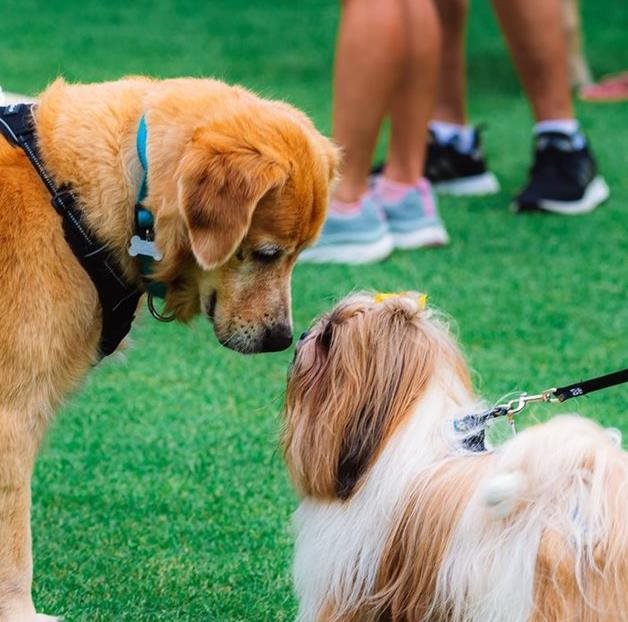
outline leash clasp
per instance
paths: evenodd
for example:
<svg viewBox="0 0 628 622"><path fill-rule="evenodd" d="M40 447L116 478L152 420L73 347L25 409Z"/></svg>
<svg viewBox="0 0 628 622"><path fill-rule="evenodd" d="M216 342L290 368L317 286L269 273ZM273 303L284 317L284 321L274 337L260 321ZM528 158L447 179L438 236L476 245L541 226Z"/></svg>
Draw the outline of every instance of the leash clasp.
<svg viewBox="0 0 628 622"><path fill-rule="evenodd" d="M506 405L508 416L514 416L523 410L529 403L546 402L548 403L560 401L556 394L556 388L550 388L538 394L529 395L524 392L514 399L509 401Z"/></svg>
<svg viewBox="0 0 628 622"><path fill-rule="evenodd" d="M529 395L524 392L514 399L509 401L506 405L506 416L514 437L517 433L515 419L515 415L522 411L528 404L533 403L543 402L547 403L560 401L556 394L557 388L550 388L538 394Z"/></svg>

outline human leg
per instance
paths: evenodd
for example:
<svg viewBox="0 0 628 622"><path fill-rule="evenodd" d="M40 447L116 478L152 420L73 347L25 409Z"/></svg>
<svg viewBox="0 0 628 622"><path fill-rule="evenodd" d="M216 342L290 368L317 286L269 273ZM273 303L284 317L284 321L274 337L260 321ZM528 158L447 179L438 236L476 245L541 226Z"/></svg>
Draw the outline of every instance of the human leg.
<svg viewBox="0 0 628 622"><path fill-rule="evenodd" d="M555 119L573 119L574 115L569 80L566 39L562 25L563 21L561 0L493 0L493 5L501 27L509 47L523 87L530 103L534 117L537 122Z"/></svg>
<svg viewBox="0 0 628 622"><path fill-rule="evenodd" d="M433 113L437 87L440 45L440 30L438 16L432 0L404 0L407 46L406 62L398 88L394 91L390 107L391 133L387 165L376 187L376 196L385 213L396 248L408 249L430 246L437 246L447 243L448 235L439 217L436 203L429 181L423 178L428 124Z"/></svg>
<svg viewBox="0 0 628 622"><path fill-rule="evenodd" d="M561 0L493 0L493 4L536 121L534 163L528 183L515 200L515 211L542 210L563 214L578 214L591 211L608 198L609 190L603 178L598 175L596 162L575 118L571 94L567 58L567 43L564 30Z"/></svg>
<svg viewBox="0 0 628 622"><path fill-rule="evenodd" d="M442 32L441 58L436 105L430 124L425 174L432 182L436 191L444 194L463 195L481 195L496 192L500 187L494 174L488 170L482 149L480 135L477 129L468 123L466 107L466 54L465 50L466 28L469 0L435 0Z"/></svg>
<svg viewBox="0 0 628 622"><path fill-rule="evenodd" d="M405 56L406 38L404 31L402 0L344 0L338 36L334 74L333 140L343 148L344 154L341 178L335 192L336 199L346 202L356 202L366 190L373 152L381 124L390 107L391 97L401 78Z"/></svg>
<svg viewBox="0 0 628 622"><path fill-rule="evenodd" d="M426 126L432 110L438 59L438 24L431 0L345 0L339 30L334 78L334 139L344 150L343 169L319 243L299 256L302 261L336 261L346 263L360 263L382 259L392 250L393 244L375 198L367 192L371 161L380 126L385 115L391 113L392 125L388 174L394 182L406 185L414 190L423 170Z"/></svg>
<svg viewBox="0 0 628 622"><path fill-rule="evenodd" d="M441 43L441 60L436 105L432 119L452 124L463 125L467 124L466 107L466 59L465 46L466 28L469 0L435 0L442 32Z"/></svg>

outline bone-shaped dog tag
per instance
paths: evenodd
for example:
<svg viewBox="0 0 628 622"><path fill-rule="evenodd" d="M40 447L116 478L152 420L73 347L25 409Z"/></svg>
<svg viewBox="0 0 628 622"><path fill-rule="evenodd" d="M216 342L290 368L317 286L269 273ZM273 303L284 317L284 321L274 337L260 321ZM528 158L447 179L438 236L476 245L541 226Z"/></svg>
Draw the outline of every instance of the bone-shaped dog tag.
<svg viewBox="0 0 628 622"><path fill-rule="evenodd" d="M128 250L129 255L133 257L140 255L150 257L156 261L160 261L163 257L163 255L155 245L154 241L145 240L134 234L130 240L130 244Z"/></svg>

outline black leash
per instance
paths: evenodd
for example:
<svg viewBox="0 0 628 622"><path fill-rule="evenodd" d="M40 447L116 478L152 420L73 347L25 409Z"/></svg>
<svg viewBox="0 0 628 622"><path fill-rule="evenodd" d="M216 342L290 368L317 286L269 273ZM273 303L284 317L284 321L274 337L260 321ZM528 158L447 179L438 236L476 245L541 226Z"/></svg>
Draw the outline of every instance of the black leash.
<svg viewBox="0 0 628 622"><path fill-rule="evenodd" d="M454 421L454 428L456 432L466 436L463 441L463 446L472 451L485 451L485 428L489 421L501 417L507 416L514 432L514 416L523 410L529 403L540 402L554 403L561 402L607 388L628 382L628 367L626 369L561 387L548 389L538 394L529 395L524 393L506 403L497 405L483 413L469 415Z"/></svg>
<svg viewBox="0 0 628 622"><path fill-rule="evenodd" d="M568 385L564 387L553 389L554 395L559 402L563 402L569 399L628 382L628 368L595 378Z"/></svg>
<svg viewBox="0 0 628 622"><path fill-rule="evenodd" d="M127 281L110 248L95 237L89 230L84 219L83 212L76 207L77 201L69 185L59 188L49 176L40 158L36 138L33 117L33 105L18 104L0 108L0 131L10 143L22 149L52 197L51 204L61 217L64 235L68 244L78 260L91 279L97 291L102 311L102 326L99 348L101 357L112 354L130 330L142 291L134 284Z"/></svg>

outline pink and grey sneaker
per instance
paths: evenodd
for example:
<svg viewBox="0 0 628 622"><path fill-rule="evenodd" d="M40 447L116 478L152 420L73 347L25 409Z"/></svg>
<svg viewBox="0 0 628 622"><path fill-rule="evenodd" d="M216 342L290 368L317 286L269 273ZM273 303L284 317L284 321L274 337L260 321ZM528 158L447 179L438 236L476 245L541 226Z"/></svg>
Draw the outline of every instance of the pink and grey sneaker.
<svg viewBox="0 0 628 622"><path fill-rule="evenodd" d="M315 245L302 251L298 261L305 263L328 263L361 264L377 262L386 258L394 249L394 244L385 219L372 192L367 192L358 202L348 204L333 200L319 239Z"/></svg>
<svg viewBox="0 0 628 622"><path fill-rule="evenodd" d="M392 181L382 176L376 180L374 195L384 213L395 247L399 249L413 249L425 247L433 247L446 245L449 241L449 237L442 221L439 216L435 197L430 183L426 178L422 178L413 186Z"/></svg>

